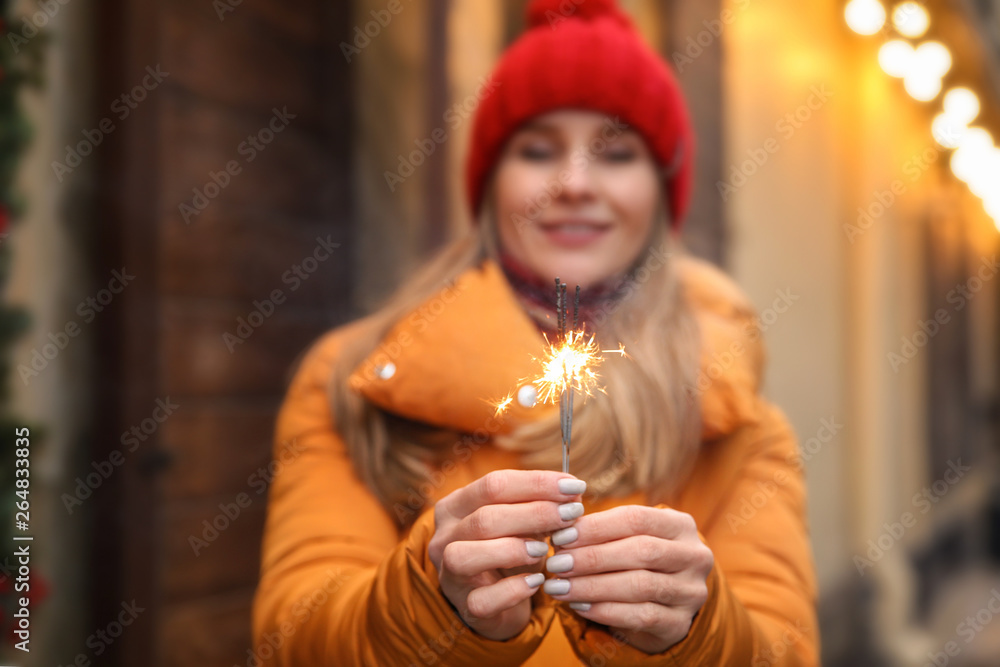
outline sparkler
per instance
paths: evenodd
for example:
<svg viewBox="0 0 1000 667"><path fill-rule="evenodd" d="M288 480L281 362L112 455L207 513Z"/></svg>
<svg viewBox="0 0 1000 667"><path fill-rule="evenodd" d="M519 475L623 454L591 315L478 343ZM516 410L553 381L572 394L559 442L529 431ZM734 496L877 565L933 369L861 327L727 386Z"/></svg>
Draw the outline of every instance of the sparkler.
<svg viewBox="0 0 1000 667"><path fill-rule="evenodd" d="M569 473L569 454L572 430L574 397L577 391L585 398L593 395L595 391L603 391L599 384L597 369L602 361L602 353L615 353L627 356L622 345L616 350L601 350L595 341L595 334L587 334L579 322L579 309L580 287L576 287L572 311L572 326L568 326L569 312L567 285L556 278L557 308L557 336L555 341L550 341L545 335L546 349L545 358L541 360L542 373L530 381L537 389L537 399L543 403L559 403L560 426L563 458L562 464L563 472ZM497 416L503 413L512 402L512 393L494 404Z"/></svg>

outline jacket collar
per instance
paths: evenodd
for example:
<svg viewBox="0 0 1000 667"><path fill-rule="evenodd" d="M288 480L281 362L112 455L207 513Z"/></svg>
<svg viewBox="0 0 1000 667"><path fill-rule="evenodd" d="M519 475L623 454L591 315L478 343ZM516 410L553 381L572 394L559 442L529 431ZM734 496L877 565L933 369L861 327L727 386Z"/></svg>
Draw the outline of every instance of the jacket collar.
<svg viewBox="0 0 1000 667"><path fill-rule="evenodd" d="M529 406L521 389L537 367L533 360L543 355L544 340L496 264L490 260L466 272L396 324L375 351L353 373L350 383L374 404L400 416L485 437L546 416L555 407L547 405ZM701 370L696 391L701 401L703 441L714 439L756 421L756 402L764 356L750 303L728 277L707 262L688 257L675 257L685 294L694 310L702 335ZM509 395L513 399L502 417L495 416L495 402Z"/></svg>

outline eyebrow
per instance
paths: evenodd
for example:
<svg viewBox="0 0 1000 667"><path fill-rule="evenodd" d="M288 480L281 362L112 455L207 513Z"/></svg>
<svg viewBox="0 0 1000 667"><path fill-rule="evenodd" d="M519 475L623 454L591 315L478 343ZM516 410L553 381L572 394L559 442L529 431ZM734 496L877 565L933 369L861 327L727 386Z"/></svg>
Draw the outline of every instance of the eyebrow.
<svg viewBox="0 0 1000 667"><path fill-rule="evenodd" d="M535 120L527 122L518 129L519 132L531 131L549 134L558 134L558 129L554 124Z"/></svg>

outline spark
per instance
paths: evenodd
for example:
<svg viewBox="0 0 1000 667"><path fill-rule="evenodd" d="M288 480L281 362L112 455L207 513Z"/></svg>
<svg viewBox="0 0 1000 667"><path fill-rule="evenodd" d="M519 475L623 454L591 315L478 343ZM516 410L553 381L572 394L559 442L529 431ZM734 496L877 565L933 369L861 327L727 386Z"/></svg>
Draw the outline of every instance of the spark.
<svg viewBox="0 0 1000 667"><path fill-rule="evenodd" d="M601 362L601 351L595 341L594 335L587 337L583 330L568 331L562 340L551 342L545 337L547 348L545 358L541 360L542 372L533 382L538 389L539 400L544 403L556 403L566 391L576 391L585 396L592 396L595 391L603 391L598 384L599 376L596 370Z"/></svg>
<svg viewBox="0 0 1000 667"><path fill-rule="evenodd" d="M494 416L498 417L504 414L513 401L513 391L505 397L490 404L495 408Z"/></svg>
<svg viewBox="0 0 1000 667"><path fill-rule="evenodd" d="M576 287L572 315L572 325L569 324L569 311L566 292L567 285L556 278L557 306L556 310L557 326L557 337L553 342L544 334L545 353L541 359L533 359L541 365L541 374L534 378L522 379L519 384L526 382L534 385L537 391L537 400L542 403L559 403L561 436L563 455L563 472L567 472L572 428L574 395L579 392L585 400L596 392L605 393L599 382L601 377L597 371L603 360L603 354L617 354L628 359L623 343L616 350L602 350L596 342L595 334L588 334L579 321L580 286ZM513 402L513 392L501 399L490 403L495 409L494 416L501 416Z"/></svg>

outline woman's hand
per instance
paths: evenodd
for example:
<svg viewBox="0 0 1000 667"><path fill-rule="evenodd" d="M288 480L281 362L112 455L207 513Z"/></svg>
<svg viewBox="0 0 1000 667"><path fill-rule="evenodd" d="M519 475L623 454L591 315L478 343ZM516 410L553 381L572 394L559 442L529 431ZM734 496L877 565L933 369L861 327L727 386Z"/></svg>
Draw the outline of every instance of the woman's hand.
<svg viewBox="0 0 1000 667"><path fill-rule="evenodd" d="M435 506L435 532L428 546L428 554L438 572L441 589L465 622L479 634L494 640L504 640L515 636L525 628L531 616L530 598L546 578L540 573L542 559L548 552L548 545L543 541L551 532L568 527L584 513L579 499L587 486L584 482L564 473L548 471L495 470L441 499Z"/></svg>
<svg viewBox="0 0 1000 667"><path fill-rule="evenodd" d="M544 590L557 599L571 602L571 607L584 618L622 631L630 644L648 653L660 653L687 636L694 617L707 599L707 577L713 565L713 553L699 538L692 516L674 510L632 505L619 507L582 517L574 526L552 535L552 544L565 547L547 561L546 568L560 578L546 581Z"/></svg>

